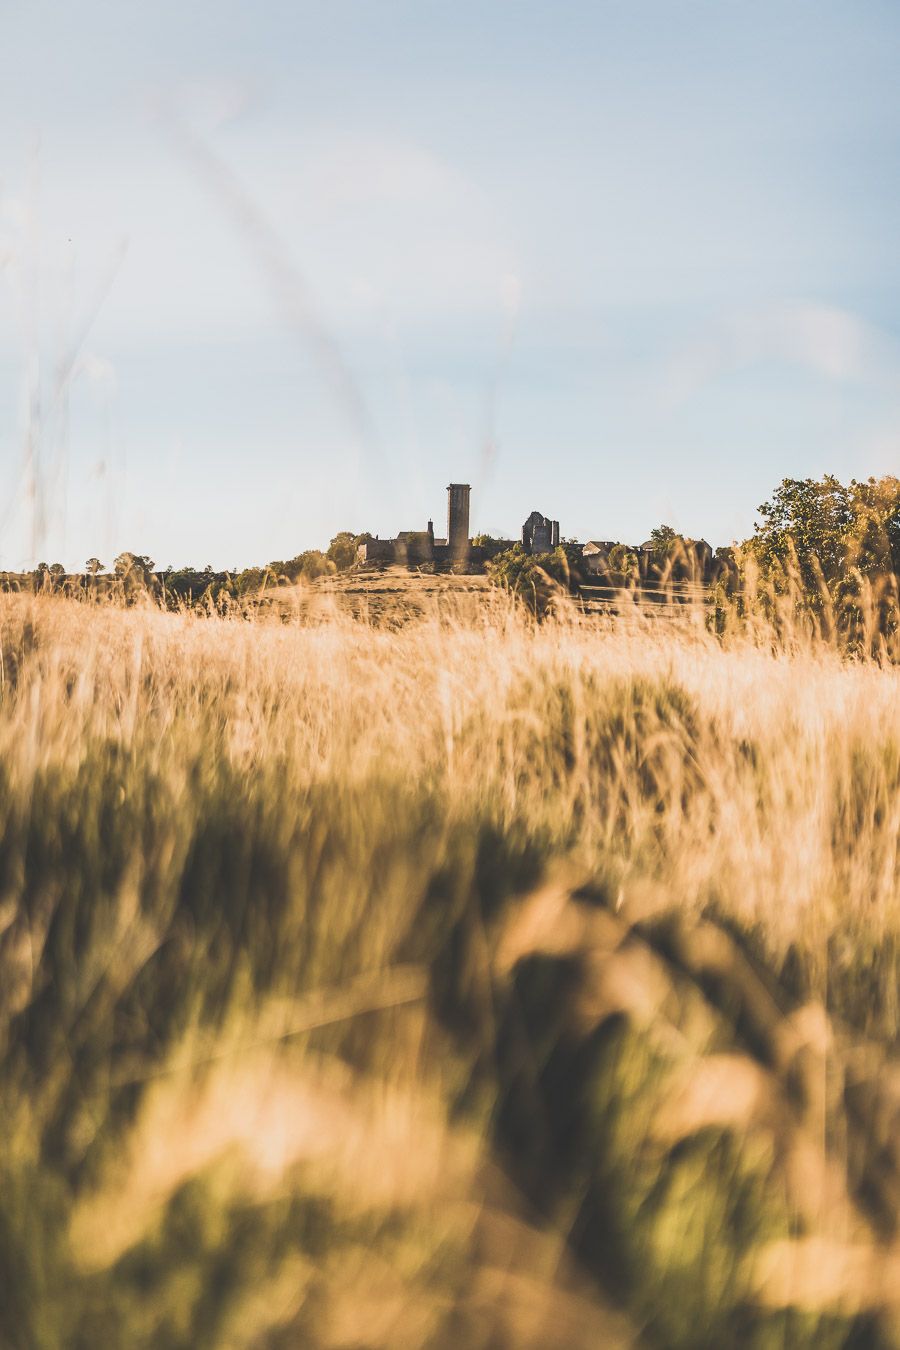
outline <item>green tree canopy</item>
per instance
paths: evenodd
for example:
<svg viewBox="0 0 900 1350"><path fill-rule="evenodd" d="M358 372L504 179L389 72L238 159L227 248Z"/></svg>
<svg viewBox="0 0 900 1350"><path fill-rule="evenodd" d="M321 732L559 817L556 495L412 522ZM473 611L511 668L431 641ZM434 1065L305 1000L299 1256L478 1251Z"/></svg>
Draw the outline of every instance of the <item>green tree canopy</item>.
<svg viewBox="0 0 900 1350"><path fill-rule="evenodd" d="M313 580L334 571L336 566L333 560L320 550L307 550L300 556L301 562L299 574L306 580Z"/></svg>
<svg viewBox="0 0 900 1350"><path fill-rule="evenodd" d="M325 556L335 567L339 571L346 571L355 564L357 556L357 549L360 544L371 540L373 536L368 532L356 534L350 531L340 531L332 538ZM310 552L319 552L315 550Z"/></svg>
<svg viewBox="0 0 900 1350"><path fill-rule="evenodd" d="M822 480L785 478L770 499L758 508L762 521L756 525L751 546L764 570L769 571L786 568L795 557L804 581L810 588L815 586L817 563L827 583L836 579L841 573L854 517L850 490L832 475L825 475Z"/></svg>
<svg viewBox="0 0 900 1350"><path fill-rule="evenodd" d="M325 556L334 564L338 571L343 571L348 569L352 566L356 559L357 536L349 531L339 531L331 540Z"/></svg>
<svg viewBox="0 0 900 1350"><path fill-rule="evenodd" d="M880 479L870 478L861 482L851 480L850 493L853 523L847 549L847 561L866 574L881 574L892 572L900 576L900 478L886 475Z"/></svg>
<svg viewBox="0 0 900 1350"><path fill-rule="evenodd" d="M661 562L668 558L675 548L683 542L680 535L669 524L662 524L651 531L649 541L653 547L654 559Z"/></svg>
<svg viewBox="0 0 900 1350"><path fill-rule="evenodd" d="M499 554L485 565L490 582L508 589L519 595L534 612L541 614L546 611L552 599L563 591L577 590L579 578L578 567L580 560L577 548L560 545L550 552L534 555L526 553L521 544L517 543L511 548Z"/></svg>
<svg viewBox="0 0 900 1350"><path fill-rule="evenodd" d="M125 551L116 557L114 564L114 572L121 577L129 576L147 581L155 566L154 562L148 555L139 555L129 551Z"/></svg>
<svg viewBox="0 0 900 1350"><path fill-rule="evenodd" d="M821 479L784 479L771 498L758 509L762 518L749 545L766 572L785 568L795 557L807 587L816 583L817 567L829 585L841 580L854 568L869 576L900 571L900 479L892 476L842 484L834 475L826 475Z"/></svg>
<svg viewBox="0 0 900 1350"><path fill-rule="evenodd" d="M310 581L338 570L333 560L320 550L313 549L305 551L286 561L276 560L268 563L267 573L277 581L284 579L290 582L295 582L299 579Z"/></svg>
<svg viewBox="0 0 900 1350"><path fill-rule="evenodd" d="M617 543L609 550L608 559L609 570L618 579L617 583L625 584L629 578L636 578L639 572L637 556L634 551L626 545L621 543Z"/></svg>

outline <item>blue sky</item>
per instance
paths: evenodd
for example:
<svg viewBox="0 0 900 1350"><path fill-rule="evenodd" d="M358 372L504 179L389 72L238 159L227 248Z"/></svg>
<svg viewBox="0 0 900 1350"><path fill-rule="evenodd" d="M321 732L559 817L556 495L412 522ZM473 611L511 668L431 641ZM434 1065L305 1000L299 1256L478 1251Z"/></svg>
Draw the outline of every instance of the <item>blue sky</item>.
<svg viewBox="0 0 900 1350"><path fill-rule="evenodd" d="M559 518L564 535L641 540L662 520L718 545L751 532L755 509L783 476L900 472L900 80L900 6L873 0L537 3L332 0L246 3L0 0L0 567L57 559L71 567L130 548L166 563L229 566L290 556L345 527L388 534L442 518L449 479L473 483L473 528L514 533L532 508Z"/></svg>

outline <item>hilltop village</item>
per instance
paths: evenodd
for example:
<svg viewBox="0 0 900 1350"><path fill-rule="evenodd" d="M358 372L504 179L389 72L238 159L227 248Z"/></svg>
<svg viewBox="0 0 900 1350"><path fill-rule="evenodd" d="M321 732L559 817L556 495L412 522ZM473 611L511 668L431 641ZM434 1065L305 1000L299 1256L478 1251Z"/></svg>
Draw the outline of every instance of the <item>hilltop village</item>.
<svg viewBox="0 0 900 1350"><path fill-rule="evenodd" d="M445 537L435 536L433 520L429 519L425 530L402 531L394 538L371 538L359 543L357 550L357 567L378 568L393 564L431 570L480 571L491 559L518 546L528 555L546 554L561 546L559 521L533 510L522 526L518 539L470 538L469 531L471 485L451 482L447 488L447 532ZM622 552L634 557L639 578L646 581L658 552L658 545L652 540L636 546L623 545L616 541L591 540L582 545L573 541L566 541L567 552L578 552L584 574L600 577L620 569ZM682 562L695 580L702 582L709 579L713 560L713 550L705 540L689 542Z"/></svg>
<svg viewBox="0 0 900 1350"><path fill-rule="evenodd" d="M471 485L453 482L447 486L447 534L438 537L429 518L425 529L400 531L393 539L339 530L325 551L311 548L292 558L228 571L191 567L159 569L148 555L123 550L109 568L95 556L87 560L84 572L68 573L61 563L41 563L28 572L0 571L0 590L59 593L95 599L114 594L133 599L150 591L174 606L195 601L219 605L263 595L276 587L329 581L333 575L368 574L407 571L409 584L419 586L428 574L466 576L516 588L521 580L537 572L564 582L569 589L592 592L630 590L646 595L661 589L668 592L674 582L683 593L707 588L735 568L731 549L719 549L715 555L707 542L685 539L668 526L657 527L646 542L635 546L619 541L592 539L583 544L561 534L559 521L534 509L523 523L516 539L470 534Z"/></svg>

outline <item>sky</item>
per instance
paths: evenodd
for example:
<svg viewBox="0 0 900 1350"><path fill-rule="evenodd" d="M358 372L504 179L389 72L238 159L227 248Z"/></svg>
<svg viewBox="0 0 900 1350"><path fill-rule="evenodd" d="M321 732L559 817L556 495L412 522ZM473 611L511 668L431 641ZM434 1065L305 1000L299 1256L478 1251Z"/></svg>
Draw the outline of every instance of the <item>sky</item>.
<svg viewBox="0 0 900 1350"><path fill-rule="evenodd" d="M226 568L290 557L346 529L389 535L434 521L442 534L448 481L472 483L472 529L514 537L533 508L559 519L563 536L640 542L661 522L717 545L743 538L782 477L900 473L900 7L892 0L476 0L178 0L0 0L0 568L61 560L71 570L130 548L164 565Z"/></svg>

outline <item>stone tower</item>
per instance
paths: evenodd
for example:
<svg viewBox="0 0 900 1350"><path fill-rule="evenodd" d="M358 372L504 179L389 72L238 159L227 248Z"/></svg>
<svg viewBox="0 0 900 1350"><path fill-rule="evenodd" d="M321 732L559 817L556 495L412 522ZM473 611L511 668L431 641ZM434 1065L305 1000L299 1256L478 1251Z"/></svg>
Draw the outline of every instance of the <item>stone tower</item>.
<svg viewBox="0 0 900 1350"><path fill-rule="evenodd" d="M469 517L470 485L451 483L448 487L448 519L447 536L451 562L462 561L467 557L469 545Z"/></svg>

